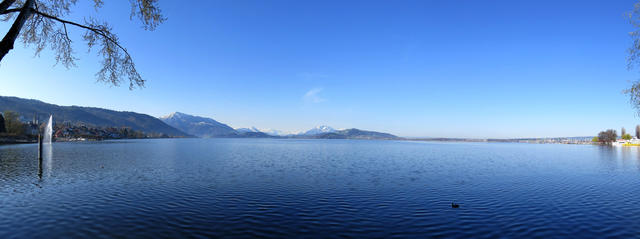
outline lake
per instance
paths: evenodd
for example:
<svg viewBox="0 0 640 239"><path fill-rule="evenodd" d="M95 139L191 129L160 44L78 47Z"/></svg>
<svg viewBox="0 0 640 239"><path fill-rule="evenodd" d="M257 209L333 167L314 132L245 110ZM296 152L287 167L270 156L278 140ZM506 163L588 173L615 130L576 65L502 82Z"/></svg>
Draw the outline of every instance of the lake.
<svg viewBox="0 0 640 239"><path fill-rule="evenodd" d="M37 145L16 145L0 146L0 238L142 238L202 238L215 237L238 238L266 237L285 238L369 237L510 238L594 238L637 237L640 230L640 150L630 147L620 148L586 145L546 145L507 143L456 143L349 140L237 139L153 139L92 142L54 143L52 149L46 150L40 177L37 156ZM451 208L452 201L460 204L460 208Z"/></svg>

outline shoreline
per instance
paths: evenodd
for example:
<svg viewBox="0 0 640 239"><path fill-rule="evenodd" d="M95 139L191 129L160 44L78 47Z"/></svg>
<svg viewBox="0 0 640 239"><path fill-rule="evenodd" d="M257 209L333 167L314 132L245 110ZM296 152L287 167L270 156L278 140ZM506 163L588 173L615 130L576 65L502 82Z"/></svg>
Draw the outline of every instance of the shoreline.
<svg viewBox="0 0 640 239"><path fill-rule="evenodd" d="M562 144L585 145L602 145L602 144L584 140L565 140L569 138L563 138L531 139L474 139L452 138L408 138L388 139L344 138L348 140L379 140L384 141L389 140L423 142L439 142L462 143L515 143L538 144ZM193 137L159 137L137 138L88 138L81 137L77 138L55 138L53 142L79 142L94 141L117 140L144 139L154 139L177 138L195 138ZM23 138L14 138L0 137L0 145L31 144L37 143L37 139ZM277 137L265 137L265 139L319 139L317 138L299 138ZM636 147L640 147L640 144L621 144L613 146ZM219 139L231 138L236 139L244 138L251 139L255 139L255 137L215 137Z"/></svg>

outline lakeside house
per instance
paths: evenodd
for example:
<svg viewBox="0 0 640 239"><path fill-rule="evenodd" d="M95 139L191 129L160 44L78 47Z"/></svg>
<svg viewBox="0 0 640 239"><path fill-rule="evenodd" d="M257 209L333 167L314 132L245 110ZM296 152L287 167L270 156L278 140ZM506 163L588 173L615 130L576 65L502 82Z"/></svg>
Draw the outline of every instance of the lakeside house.
<svg viewBox="0 0 640 239"><path fill-rule="evenodd" d="M612 145L615 146L639 146L640 144L640 139L634 136L633 138L629 140L621 139L621 138L616 140Z"/></svg>

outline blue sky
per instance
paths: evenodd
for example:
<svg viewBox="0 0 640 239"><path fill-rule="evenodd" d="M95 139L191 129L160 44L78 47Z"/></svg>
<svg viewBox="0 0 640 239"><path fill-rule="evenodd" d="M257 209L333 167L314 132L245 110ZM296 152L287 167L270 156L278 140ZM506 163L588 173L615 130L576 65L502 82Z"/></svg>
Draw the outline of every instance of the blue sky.
<svg viewBox="0 0 640 239"><path fill-rule="evenodd" d="M160 116L176 111L210 117L236 128L253 126L291 131L303 130L319 125L327 125L337 128L357 128L388 132L403 136L426 137L469 137L482 138L568 136L595 135L600 130L625 126L630 133L640 121L622 91L640 76L640 70L626 70L626 50L631 43L628 33L632 29L624 14L632 9L634 1L313 1L198 1L192 4L164 0L160 4L168 20L155 31L146 33L137 21L130 21L127 1L109 1L99 13L82 3L76 7L72 19L81 19L89 13L110 21L122 42L133 55L139 70L147 81L146 88L129 91L126 86L112 87L96 81L94 75L99 66L95 53L87 53L77 29L71 29L79 59L78 67L69 69L57 65L47 50L36 58L32 48L25 48L20 44L0 63L0 94L37 99L61 105L93 106ZM9 28L4 22L0 27L2 34Z"/></svg>

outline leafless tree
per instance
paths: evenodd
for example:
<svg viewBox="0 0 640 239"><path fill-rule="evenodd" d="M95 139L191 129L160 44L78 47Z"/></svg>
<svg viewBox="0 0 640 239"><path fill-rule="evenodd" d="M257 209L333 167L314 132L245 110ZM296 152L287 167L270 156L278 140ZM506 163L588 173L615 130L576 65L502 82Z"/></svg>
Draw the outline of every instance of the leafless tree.
<svg viewBox="0 0 640 239"><path fill-rule="evenodd" d="M635 30L629 33L633 41L632 45L628 50L627 64L628 69L631 69L639 65L640 65L640 2L634 4L634 7L632 11L628 13L628 16L631 24ZM623 91L630 96L630 103L635 107L638 114L640 115L640 80L634 82L630 88Z"/></svg>
<svg viewBox="0 0 640 239"><path fill-rule="evenodd" d="M122 78L126 77L129 81L129 88L143 87L145 82L137 71L134 61L126 48L121 45L119 39L107 22L101 22L90 16L82 23L65 20L64 17L69 15L72 7L76 5L77 0L0 0L0 21L13 21L12 25L0 42L0 62L14 48L14 44L19 38L26 46L31 45L35 46L36 56L45 48L50 48L55 54L56 63L61 63L67 68L75 66L76 59L72 46L72 41L68 32L68 27L76 27L84 30L83 38L90 50L99 46L98 54L102 57L101 63L102 67L96 74L98 80L117 86L121 83ZM138 18L146 30L153 30L165 20L158 6L158 0L129 0L131 7L131 19ZM91 0L96 10L103 8L104 0Z"/></svg>

